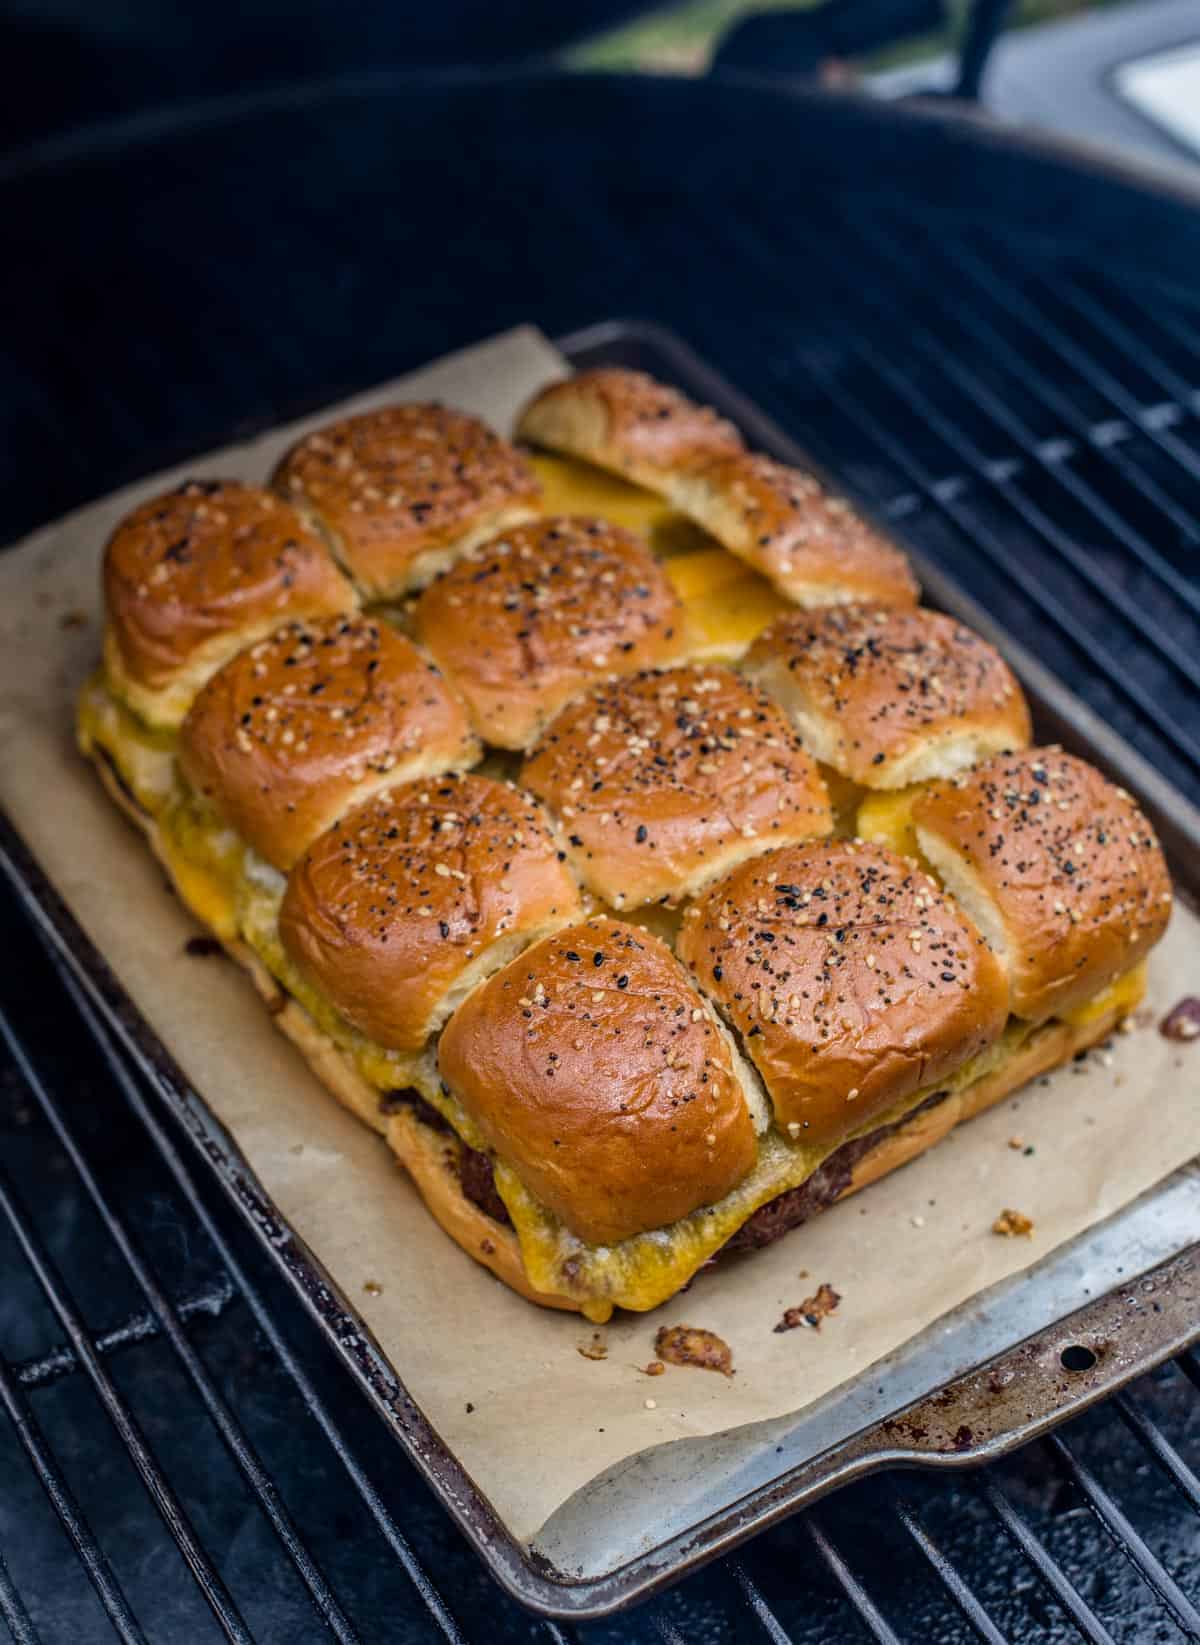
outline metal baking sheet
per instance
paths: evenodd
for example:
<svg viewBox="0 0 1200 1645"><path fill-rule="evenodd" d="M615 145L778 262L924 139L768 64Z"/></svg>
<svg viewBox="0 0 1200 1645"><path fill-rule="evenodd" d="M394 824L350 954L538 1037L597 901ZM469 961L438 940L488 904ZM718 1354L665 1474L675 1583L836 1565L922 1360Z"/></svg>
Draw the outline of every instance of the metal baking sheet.
<svg viewBox="0 0 1200 1645"><path fill-rule="evenodd" d="M271 1204L230 1137L182 1074L4 819L0 818L0 864L50 948L65 983L112 1054L114 1068L134 1106L149 1116L147 1098L167 1106L282 1268L374 1405L497 1579L520 1601L543 1614L579 1619L601 1616L647 1595L851 1478L888 1466L963 1467L1001 1456L1200 1338L1200 1168L1191 1166L1019 1276L970 1301L797 1416L652 1450L594 1480L553 1516L530 1547L513 1540L415 1405L355 1311ZM1059 741L1103 766L1137 796L1160 832L1179 889L1193 901L1200 890L1200 815L1143 760L907 541L929 603L952 612L1000 645L1028 691L1040 739ZM621 363L640 366L717 407L739 424L751 444L789 461L818 466L751 403L668 332L645 325L609 321L558 342L573 364Z"/></svg>

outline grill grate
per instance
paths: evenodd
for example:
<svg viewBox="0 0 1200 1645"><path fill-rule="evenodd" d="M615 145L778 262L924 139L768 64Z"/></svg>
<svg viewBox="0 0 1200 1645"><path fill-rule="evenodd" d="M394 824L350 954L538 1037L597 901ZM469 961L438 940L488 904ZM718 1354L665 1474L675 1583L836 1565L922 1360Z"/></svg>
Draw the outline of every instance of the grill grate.
<svg viewBox="0 0 1200 1645"><path fill-rule="evenodd" d="M397 157L428 148L429 94L294 106L137 148L92 148L29 183L0 175L31 255L6 266L16 326L0 362L10 407L0 530L6 538L145 467L166 429L181 450L207 445L237 417L277 420L320 383L330 396L529 314L558 331L621 307L664 317L926 550L1190 796L1200 798L1196 703L1200 650L1200 320L1184 223L1139 247L1135 209L1024 169L1016 183L980 144L959 187L952 151L911 124L889 128L899 161L835 109L705 87L704 119L722 120L720 154L696 153L693 88L603 91L576 83L564 91L495 90L456 106L455 138L436 167L396 177ZM853 1486L621 1620L572 1628L528 1619L491 1586L412 1468L389 1442L246 1229L201 1176L2 891L0 925L7 963L0 1052L0 1617L16 1641L307 1639L794 1642L1169 1641L1200 1638L1200 1361L1190 1353L1007 1461L950 1482L914 1475ZM472 230L430 241L449 193ZM239 247L238 257L182 257L200 220L208 245ZM775 178L747 160L765 152L796 156ZM544 131L563 133L558 171ZM805 184L805 143L821 161Z"/></svg>

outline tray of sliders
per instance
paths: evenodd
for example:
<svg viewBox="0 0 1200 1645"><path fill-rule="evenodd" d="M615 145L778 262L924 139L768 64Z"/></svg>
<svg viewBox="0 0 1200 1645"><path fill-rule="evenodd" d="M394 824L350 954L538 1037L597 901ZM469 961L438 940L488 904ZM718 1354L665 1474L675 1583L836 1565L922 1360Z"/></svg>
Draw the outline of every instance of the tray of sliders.
<svg viewBox="0 0 1200 1645"><path fill-rule="evenodd" d="M854 504L744 398L666 333L609 324L564 342L574 372L524 397L508 439L470 411L427 399L389 402L309 428L254 481L206 475L153 494L115 521L101 550L103 645L77 699L75 738L110 798L145 837L180 902L247 975L279 1029L333 1099L380 1138L429 1211L428 1242L449 1241L530 1307L572 1315L597 1343L608 1323L653 1313L639 1397L678 1365L730 1373L739 1347L702 1326L710 1271L754 1288L756 1253L791 1239L797 1268L811 1221L1129 1028L1144 1009L1148 967L1171 922L1172 962L1198 955L1189 909L1200 835L1188 804L915 551ZM407 1394L402 1369L247 1167L237 1126L216 1119L17 834L5 827L4 865L100 1019L170 1102L486 1561L518 1598L554 1615L596 1616L645 1593L846 1479L891 1462L960 1466L1009 1448L1180 1347L1200 1331L1200 1194L1187 1168L989 1291L913 1328L884 1359L806 1402L803 1386L731 1448L716 1417L690 1446L650 1445L528 1535ZM823 1282L774 1328L818 1328L840 1297ZM1022 1210L996 1206L996 1236L1031 1233Z"/></svg>

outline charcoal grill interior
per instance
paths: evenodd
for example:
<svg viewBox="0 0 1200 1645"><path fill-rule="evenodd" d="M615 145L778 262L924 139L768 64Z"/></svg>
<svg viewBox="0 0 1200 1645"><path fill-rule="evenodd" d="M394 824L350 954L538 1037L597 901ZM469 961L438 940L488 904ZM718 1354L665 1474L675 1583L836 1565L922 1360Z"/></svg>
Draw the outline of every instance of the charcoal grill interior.
<svg viewBox="0 0 1200 1645"><path fill-rule="evenodd" d="M616 312L671 324L983 603L1192 799L1200 798L1200 295L1200 219L1190 201L1017 149L947 115L906 115L748 85L448 78L435 87L379 81L135 120L0 162L0 208L22 255L4 265L0 355L0 541L174 457L290 415L520 319L560 333ZM0 1001L0 1614L15 1640L457 1640L1136 1641L1200 1638L1200 1361L1190 1352L1016 1457L954 1482L897 1474L852 1487L624 1618L572 1627L534 1620L497 1592L169 1120L97 1039L82 1007L5 890L0 905L6 959Z"/></svg>

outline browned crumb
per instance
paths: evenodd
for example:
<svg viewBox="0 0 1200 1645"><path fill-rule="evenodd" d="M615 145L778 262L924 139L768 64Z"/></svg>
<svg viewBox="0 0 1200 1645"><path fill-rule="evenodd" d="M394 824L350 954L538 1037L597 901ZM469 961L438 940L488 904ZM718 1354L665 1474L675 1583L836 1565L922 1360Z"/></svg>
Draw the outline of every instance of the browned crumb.
<svg viewBox="0 0 1200 1645"><path fill-rule="evenodd" d="M76 629L87 625L89 620L86 612L79 610L70 610L60 616L58 625L62 630Z"/></svg>
<svg viewBox="0 0 1200 1645"><path fill-rule="evenodd" d="M223 945L214 937L202 935L189 937L184 945L185 953L192 957L208 957L220 955L224 952Z"/></svg>
<svg viewBox="0 0 1200 1645"><path fill-rule="evenodd" d="M718 1335L706 1329L684 1325L660 1327L655 1336L654 1351L659 1359L679 1366L693 1366L718 1372L726 1376L733 1375L733 1358L731 1349Z"/></svg>
<svg viewBox="0 0 1200 1645"><path fill-rule="evenodd" d="M1005 1237L1032 1237L1034 1226L1033 1220L1022 1212L1006 1208L998 1216L992 1224L992 1233Z"/></svg>
<svg viewBox="0 0 1200 1645"><path fill-rule="evenodd" d="M843 1298L828 1282L822 1282L814 1295L805 1299L800 1305L786 1309L781 1319L773 1328L776 1334L803 1327L819 1330L823 1320L835 1311Z"/></svg>
<svg viewBox="0 0 1200 1645"><path fill-rule="evenodd" d="M666 1368L664 1363L659 1360L652 1360L646 1366L637 1368L644 1374L651 1377L655 1377L664 1374Z"/></svg>
<svg viewBox="0 0 1200 1645"><path fill-rule="evenodd" d="M600 1331L595 1331L588 1340L577 1345L577 1351L584 1358L595 1361L607 1359L607 1345Z"/></svg>
<svg viewBox="0 0 1200 1645"><path fill-rule="evenodd" d="M381 1295L383 1291L382 1285L378 1281L371 1279L364 1282L363 1289L365 1293L373 1297Z"/></svg>
<svg viewBox="0 0 1200 1645"><path fill-rule="evenodd" d="M1159 1026L1160 1034L1169 1039L1184 1042L1189 1042L1200 1039L1200 997L1189 996L1181 999L1163 1019Z"/></svg>
<svg viewBox="0 0 1200 1645"><path fill-rule="evenodd" d="M1025 1146L1024 1138L1017 1134L1009 1137L1007 1144L1009 1148L1015 1151L1021 1151Z"/></svg>

